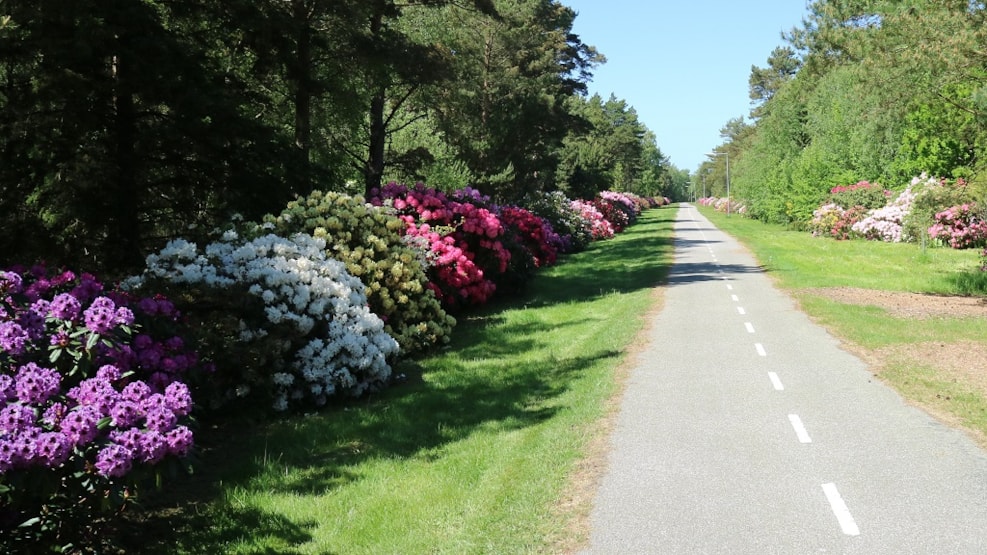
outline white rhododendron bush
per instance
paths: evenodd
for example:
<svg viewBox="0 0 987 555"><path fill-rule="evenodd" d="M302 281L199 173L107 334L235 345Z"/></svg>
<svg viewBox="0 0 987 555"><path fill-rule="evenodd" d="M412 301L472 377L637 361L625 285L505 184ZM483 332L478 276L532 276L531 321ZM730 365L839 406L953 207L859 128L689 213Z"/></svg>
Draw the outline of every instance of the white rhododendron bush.
<svg viewBox="0 0 987 555"><path fill-rule="evenodd" d="M145 273L128 281L129 287L138 289L154 282L154 290L166 289L177 299L186 299L185 311L200 322L200 342L216 364L216 373L204 387L213 390L209 400L214 408L238 400L270 402L275 410L324 405L333 395L360 395L390 379L389 359L398 353L398 343L384 331L383 321L369 310L363 282L348 273L343 263L326 257L325 241L302 233L286 238L271 234L248 240L229 230L221 239L202 248L186 240L174 240L158 253L148 256Z"/></svg>

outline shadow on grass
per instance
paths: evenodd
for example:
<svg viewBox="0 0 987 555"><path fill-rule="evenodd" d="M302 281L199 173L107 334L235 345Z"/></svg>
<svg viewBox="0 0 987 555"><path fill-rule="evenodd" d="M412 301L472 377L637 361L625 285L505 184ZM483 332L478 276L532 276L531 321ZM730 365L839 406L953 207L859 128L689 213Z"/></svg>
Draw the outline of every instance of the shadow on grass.
<svg viewBox="0 0 987 555"><path fill-rule="evenodd" d="M987 296L987 271L976 269L966 271L953 273L947 277L947 281L962 295L979 296Z"/></svg>
<svg viewBox="0 0 987 555"><path fill-rule="evenodd" d="M277 495L322 495L364 478L360 463L382 459L437 459L449 445L478 433L496 433L534 426L554 417L560 408L557 400L585 370L607 359L616 359L622 353L604 348L580 356L561 359L552 354L551 333L567 326L586 325L586 321L560 321L540 314L529 318L516 314L518 308L582 301L615 292L628 292L656 286L667 277L674 211L630 228L624 235L564 260L564 266L538 276L526 296L503 301L460 317L447 353L427 359L427 369L413 362L400 363L394 372L406 374L408 379L384 392L304 417L298 416L252 428L238 427L232 421L198 437L205 448L197 475L171 489L132 521L122 540L127 551L146 553L225 553L235 544L239 552L264 553L269 551L250 551L251 544L280 545L278 553L294 553L311 540L316 523L291 521L288 517L236 501L237 492L267 492Z"/></svg>
<svg viewBox="0 0 987 555"><path fill-rule="evenodd" d="M541 279L535 279L522 303L529 307L591 299L614 293L625 293L652 288L664 283L669 269L668 260L674 249L673 238L673 227L676 208L663 208L646 213L641 221L613 239L592 244L586 251L566 257L559 268L550 268Z"/></svg>

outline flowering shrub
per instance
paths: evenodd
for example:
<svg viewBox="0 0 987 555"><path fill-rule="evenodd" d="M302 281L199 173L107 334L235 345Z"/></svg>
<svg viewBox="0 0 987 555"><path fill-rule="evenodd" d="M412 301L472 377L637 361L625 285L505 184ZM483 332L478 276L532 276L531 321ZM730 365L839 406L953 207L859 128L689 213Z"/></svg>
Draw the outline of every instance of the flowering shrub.
<svg viewBox="0 0 987 555"><path fill-rule="evenodd" d="M571 200L571 206L579 215L583 221L585 227L589 229L592 240L601 240L611 238L615 235L615 229L613 225L597 208L594 204L581 200Z"/></svg>
<svg viewBox="0 0 987 555"><path fill-rule="evenodd" d="M490 204L488 199L471 188L457 192L457 197L452 197L418 183L412 188L396 183L390 183L378 190L372 191L371 203L380 206L388 203L407 224L409 234L427 239L433 254L434 265L429 271L433 286L444 306L451 309L466 304L479 304L487 301L496 289L496 281L508 271L512 255L503 242L505 228L497 213L498 208Z"/></svg>
<svg viewBox="0 0 987 555"><path fill-rule="evenodd" d="M814 210L812 219L809 223L809 229L814 237L819 237L830 236L837 222L841 220L845 211L842 207L834 203L828 203Z"/></svg>
<svg viewBox="0 0 987 555"><path fill-rule="evenodd" d="M564 253L577 252L586 248L593 239L591 226L589 226L578 210L574 209L570 199L563 192L544 193L531 197L524 203L526 208L535 214L548 221L552 228L559 236L562 243L559 252Z"/></svg>
<svg viewBox="0 0 987 555"><path fill-rule="evenodd" d="M447 314L429 283L418 253L404 241L407 224L384 208L365 203L362 198L338 193L316 191L308 197L291 202L279 216L267 218L281 236L302 232L326 240L326 256L344 262L349 273L361 279L364 284L370 309L383 320L386 332L396 339L405 355L421 352L448 341L456 320Z"/></svg>
<svg viewBox="0 0 987 555"><path fill-rule="evenodd" d="M884 207L869 211L865 218L852 225L852 230L867 239L874 240L881 240L887 242L900 242L908 238L903 232L903 223L909 212L915 196L910 187L899 194L891 203Z"/></svg>
<svg viewBox="0 0 987 555"><path fill-rule="evenodd" d="M216 355L217 371L212 380L211 404L219 407L234 399L265 399L280 412L292 406L325 404L334 394L358 395L388 380L391 371L387 360L398 353L398 343L384 331L383 321L369 310L363 283L347 272L343 263L326 257L326 241L302 233L286 238L271 234L246 241L230 230L219 240L202 249L184 240L171 241L160 253L149 256L144 274L129 281L128 286L139 288L149 281L163 287L169 285L181 292L188 303L187 310L207 333L201 343Z"/></svg>
<svg viewBox="0 0 987 555"><path fill-rule="evenodd" d="M641 211L636 202L628 194L609 191L602 191L594 201L598 208L604 207L600 210L614 226L617 233L626 227L635 223Z"/></svg>
<svg viewBox="0 0 987 555"><path fill-rule="evenodd" d="M929 235L932 239L942 241L953 248L960 249L980 247L987 245L987 220L978 212L975 204L964 204L951 207L935 215L935 222L928 230Z"/></svg>
<svg viewBox="0 0 987 555"><path fill-rule="evenodd" d="M614 233L620 233L628 226L632 223L632 218L634 214L633 209L629 210L626 204L612 200L602 196L597 196L591 203L613 227Z"/></svg>
<svg viewBox="0 0 987 555"><path fill-rule="evenodd" d="M62 272L50 277L43 266L0 272L0 499L0 545L6 552L49 551L71 543L78 549L99 541L99 528L107 513L122 508L134 495L143 475L189 454L194 436L187 425L193 405L189 388L182 380L187 372L198 367L198 357L174 331L179 315L171 302L161 296L137 300L119 291L104 291L104 287L93 275Z"/></svg>
<svg viewBox="0 0 987 555"><path fill-rule="evenodd" d="M976 194L964 180L949 181L942 179L929 177L924 174L913 179L911 183L911 189L916 194L910 214L906 218L904 223L905 233L912 238L918 238L929 232L929 228L936 223L936 215L950 207L973 203L976 199Z"/></svg>
<svg viewBox="0 0 987 555"><path fill-rule="evenodd" d="M830 201L834 204L845 207L854 207L859 206L868 210L881 208L887 204L891 193L878 184L873 184L867 181L860 181L851 185L833 187L830 191Z"/></svg>
<svg viewBox="0 0 987 555"><path fill-rule="evenodd" d="M510 229L517 240L533 260L535 267L541 267L551 265L556 262L559 251L565 247L561 238L553 229L548 221L523 208L509 206L502 208L501 219Z"/></svg>

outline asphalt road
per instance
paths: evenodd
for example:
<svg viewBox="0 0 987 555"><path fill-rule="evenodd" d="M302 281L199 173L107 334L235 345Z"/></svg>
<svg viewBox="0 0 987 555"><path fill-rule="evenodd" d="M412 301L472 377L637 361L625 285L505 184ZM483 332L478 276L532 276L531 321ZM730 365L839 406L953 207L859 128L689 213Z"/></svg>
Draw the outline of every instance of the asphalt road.
<svg viewBox="0 0 987 555"><path fill-rule="evenodd" d="M689 205L682 205L676 224L676 254L662 310L652 325L650 346L630 375L613 436L609 466L598 491L591 514L591 546L582 553L616 555L639 554L987 554L987 454L962 433L942 425L878 381L863 362L840 348L839 342L797 310L791 300L777 289L748 252Z"/></svg>

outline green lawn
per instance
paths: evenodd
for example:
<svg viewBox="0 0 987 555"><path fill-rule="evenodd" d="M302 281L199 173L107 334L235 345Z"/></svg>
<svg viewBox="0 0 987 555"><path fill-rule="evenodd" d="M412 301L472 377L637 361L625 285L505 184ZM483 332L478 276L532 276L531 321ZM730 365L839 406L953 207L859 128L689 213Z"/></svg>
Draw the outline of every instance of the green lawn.
<svg viewBox="0 0 987 555"><path fill-rule="evenodd" d="M640 222L612 240L604 241L541 272L521 297L460 316L452 344L440 354L398 367L408 380L376 396L317 414L293 417L267 425L206 431L200 435L205 446L195 476L162 492L122 535L129 547L145 553L333 554L548 553L556 546L578 543L568 526L585 507L558 508L566 489L617 388L614 371L624 362L628 346L644 325L643 315L656 303L655 287L665 279L672 254L672 224L675 207L646 211Z"/></svg>

